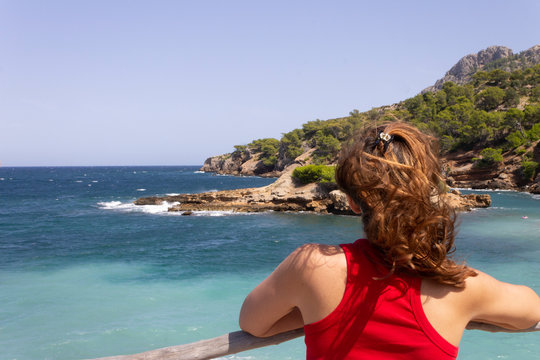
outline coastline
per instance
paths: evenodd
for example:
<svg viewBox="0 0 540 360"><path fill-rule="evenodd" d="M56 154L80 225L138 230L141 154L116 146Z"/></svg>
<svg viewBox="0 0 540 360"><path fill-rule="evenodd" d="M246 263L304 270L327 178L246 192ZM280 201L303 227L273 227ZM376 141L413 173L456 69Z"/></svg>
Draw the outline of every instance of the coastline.
<svg viewBox="0 0 540 360"><path fill-rule="evenodd" d="M194 194L179 194L160 196L140 197L133 203L137 205L154 205L173 204L168 208L168 212L179 212L183 215L191 215L196 211L226 211L250 213L255 212L273 211L312 212L325 214L346 215L355 215L349 208L345 194L338 189L335 183L319 183L301 184L292 177L292 172L299 164L295 166L289 166L286 171L271 184L257 188L250 188L205 192ZM457 190L452 190L445 195L445 200L457 211L469 211L474 208L483 208L491 206L491 198L489 194L471 194L463 195Z"/></svg>

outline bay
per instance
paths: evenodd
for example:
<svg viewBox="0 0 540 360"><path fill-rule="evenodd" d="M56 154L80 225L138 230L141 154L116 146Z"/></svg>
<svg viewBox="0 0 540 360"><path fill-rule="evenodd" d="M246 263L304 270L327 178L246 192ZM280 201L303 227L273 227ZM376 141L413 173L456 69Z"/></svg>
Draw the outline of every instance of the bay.
<svg viewBox="0 0 540 360"><path fill-rule="evenodd" d="M272 178L217 176L198 172L198 167L149 167L0 168L0 359L85 359L117 354L128 354L215 337L238 329L237 318L243 298L257 284L291 251L305 242L336 243L350 242L362 236L362 227L357 217L296 213L235 214L224 212L202 212L190 217L167 213L166 206L136 206L132 204L136 197L261 186L271 183ZM493 200L493 207L461 214L456 257L505 281L527 284L540 293L540 198L528 194L512 192L489 192ZM539 334L493 334L467 330L461 344L459 359L540 359ZM228 358L243 359L301 359L306 357L302 338L281 345L238 354Z"/></svg>

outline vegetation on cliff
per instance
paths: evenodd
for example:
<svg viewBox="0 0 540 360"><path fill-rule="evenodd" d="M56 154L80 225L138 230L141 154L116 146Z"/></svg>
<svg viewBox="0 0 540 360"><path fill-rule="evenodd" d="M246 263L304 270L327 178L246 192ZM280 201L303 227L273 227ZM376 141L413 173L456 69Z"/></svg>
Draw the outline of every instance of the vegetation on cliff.
<svg viewBox="0 0 540 360"><path fill-rule="evenodd" d="M366 112L352 111L349 116L327 120L316 120L307 122L299 129L295 129L283 135L281 139L264 139L256 140L247 145L237 145L235 153L247 151L258 154L259 159L269 171L280 171L309 149L313 149L308 162L319 165L334 163L343 143L347 142L355 132L367 123L399 119L410 122L423 130L435 135L439 138L443 155L458 151L473 150L483 154L474 160L477 166L491 166L502 161L500 157L501 153L511 151L521 158L523 178L533 179L538 170L538 159L533 155L526 157L529 147L540 138L540 63L540 47L536 46L521 54L509 55L486 64L467 75L468 82L460 85L450 81L443 83L439 90L427 91L394 105L376 108Z"/></svg>

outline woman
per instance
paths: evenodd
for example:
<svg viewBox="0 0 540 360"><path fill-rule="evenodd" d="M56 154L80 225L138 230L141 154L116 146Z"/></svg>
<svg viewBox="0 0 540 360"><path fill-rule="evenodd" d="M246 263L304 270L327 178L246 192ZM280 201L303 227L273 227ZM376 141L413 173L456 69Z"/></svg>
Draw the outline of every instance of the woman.
<svg viewBox="0 0 540 360"><path fill-rule="evenodd" d="M339 246L312 244L302 246L286 258L275 271L251 292L244 301L240 315L241 329L261 338L304 326L308 359L455 359L463 332L469 322L474 321L492 324L509 329L526 329L540 321L540 299L534 291L527 287L500 282L486 274L454 261L450 256L454 249L455 212L443 201L444 182L442 178L435 140L408 124L397 122L365 129L350 146L343 150L336 171L337 183L347 196L351 209L361 215L367 239Z"/></svg>

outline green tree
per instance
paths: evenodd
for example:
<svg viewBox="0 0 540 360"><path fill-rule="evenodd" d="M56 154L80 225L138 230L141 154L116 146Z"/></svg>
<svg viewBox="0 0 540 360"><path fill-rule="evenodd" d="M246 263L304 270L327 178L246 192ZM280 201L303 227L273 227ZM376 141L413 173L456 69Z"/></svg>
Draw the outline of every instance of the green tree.
<svg viewBox="0 0 540 360"><path fill-rule="evenodd" d="M504 118L504 124L505 128L511 131L516 130L518 131L525 137L524 129L522 124L524 119L524 112L518 109L513 108L505 112Z"/></svg>
<svg viewBox="0 0 540 360"><path fill-rule="evenodd" d="M287 159L293 160L297 157L302 154L303 150L302 149L302 141L304 134L303 130L299 129L296 129L292 131L282 135L281 142L281 150Z"/></svg>
<svg viewBox="0 0 540 360"><path fill-rule="evenodd" d="M496 109L502 102L504 98L505 94L504 90L497 87L489 87L477 94L476 99L476 104L480 109L488 111Z"/></svg>
<svg viewBox="0 0 540 360"><path fill-rule="evenodd" d="M535 124L540 122L540 105L536 104L537 105L528 105L524 108L523 113L524 113L523 124L524 127L531 127Z"/></svg>
<svg viewBox="0 0 540 360"><path fill-rule="evenodd" d="M503 100L504 104L509 107L513 107L518 105L520 100L520 98L517 92L514 88L510 87L509 87L505 90L505 94Z"/></svg>
<svg viewBox="0 0 540 360"><path fill-rule="evenodd" d="M487 84L491 86L495 86L503 88L507 86L508 80L510 77L510 73L504 71L500 69L496 69L494 70L489 72L488 75L488 80Z"/></svg>
<svg viewBox="0 0 540 360"><path fill-rule="evenodd" d="M521 166L522 164L522 171L523 175L526 180L531 180L533 179L535 175L539 165L537 162L533 161L523 160Z"/></svg>
<svg viewBox="0 0 540 360"><path fill-rule="evenodd" d="M317 148L314 154L314 159L316 163L323 163L331 160L336 157L340 149L341 145L340 141L331 135L325 135L323 131L319 130L315 136L315 144Z"/></svg>
<svg viewBox="0 0 540 360"><path fill-rule="evenodd" d="M535 141L540 140L540 123L537 123L533 125L531 129L527 131L527 136L531 141Z"/></svg>
<svg viewBox="0 0 540 360"><path fill-rule="evenodd" d="M279 140L272 138L267 138L263 139L258 139L247 145L256 152L261 152L260 159L264 165L270 167L274 166L277 162L277 156L280 143Z"/></svg>

